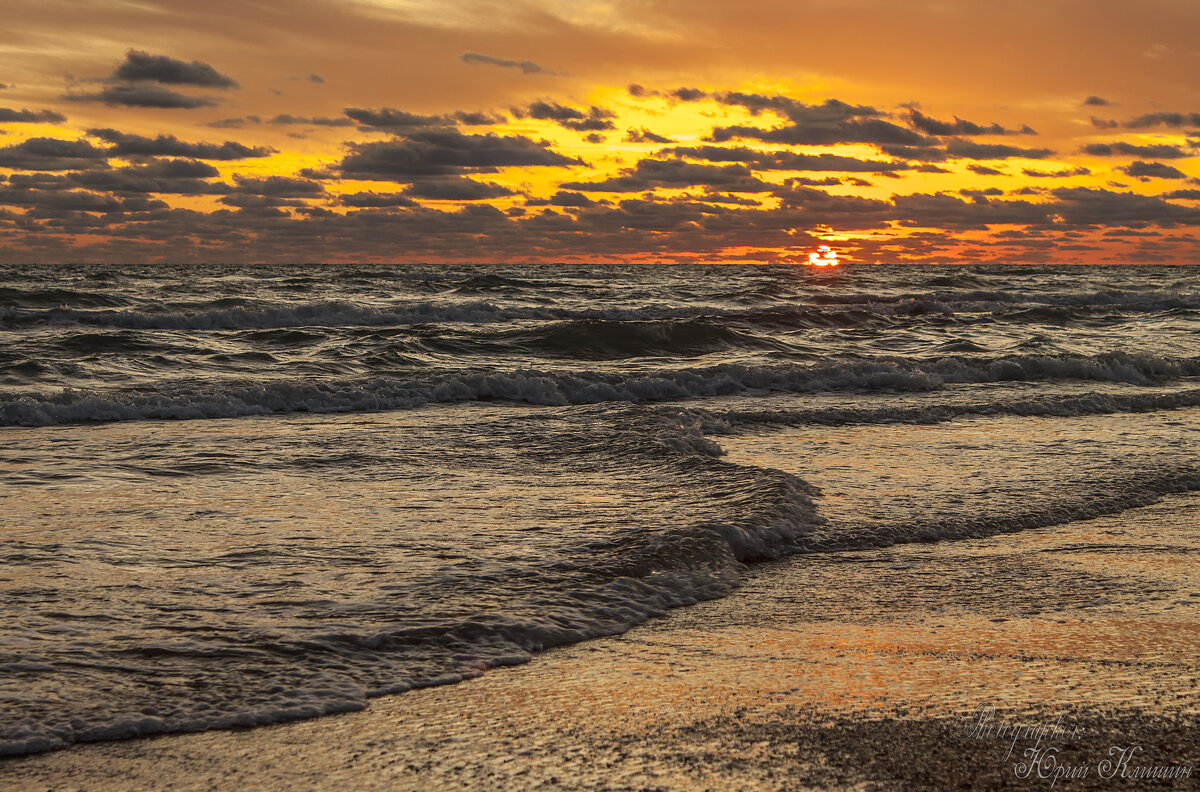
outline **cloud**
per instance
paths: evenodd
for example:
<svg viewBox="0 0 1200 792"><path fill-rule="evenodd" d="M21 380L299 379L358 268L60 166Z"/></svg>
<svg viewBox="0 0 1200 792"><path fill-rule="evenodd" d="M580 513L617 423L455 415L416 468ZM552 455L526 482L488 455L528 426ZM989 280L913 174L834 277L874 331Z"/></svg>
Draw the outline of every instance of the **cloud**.
<svg viewBox="0 0 1200 792"><path fill-rule="evenodd" d="M26 109L16 110L5 108L0 108L0 123L62 123L66 121L66 116L50 110L31 111Z"/></svg>
<svg viewBox="0 0 1200 792"><path fill-rule="evenodd" d="M324 84L325 80L319 75L315 73L310 73L306 79L310 82L320 84Z"/></svg>
<svg viewBox="0 0 1200 792"><path fill-rule="evenodd" d="M1081 176L1090 175L1091 171L1087 168L1082 166L1071 168L1066 168L1055 171L1044 171L1032 169L1023 169L1022 173L1026 176L1034 178L1060 178L1074 176Z"/></svg>
<svg viewBox="0 0 1200 792"><path fill-rule="evenodd" d="M760 151L742 147L699 146L695 147L676 147L663 150L659 153L715 162L742 162L757 170L776 170L885 173L912 168L908 163L895 161L865 160L840 155L826 154L800 154L784 151Z"/></svg>
<svg viewBox="0 0 1200 792"><path fill-rule="evenodd" d="M1084 99L1083 105L1088 106L1109 106L1111 103L1107 100L1099 96L1093 95Z"/></svg>
<svg viewBox="0 0 1200 792"><path fill-rule="evenodd" d="M369 191L340 195L337 202L344 206L354 208L382 208L413 207L420 206L417 202L402 193L379 193Z"/></svg>
<svg viewBox="0 0 1200 792"><path fill-rule="evenodd" d="M449 177L416 181L403 192L412 197L436 200L472 201L512 195L513 191L502 186L491 183L480 182L464 177Z"/></svg>
<svg viewBox="0 0 1200 792"><path fill-rule="evenodd" d="M1150 178L1183 179L1187 178L1187 174L1173 167L1157 162L1148 162L1137 160L1128 166L1117 169L1130 176L1145 181Z"/></svg>
<svg viewBox="0 0 1200 792"><path fill-rule="evenodd" d="M186 143L170 135L160 135L153 139L106 128L88 129L88 134L113 145L106 153L110 156L175 156L199 159L228 161L269 156L274 150L267 147L249 147L233 141L226 141L220 144L208 143Z"/></svg>
<svg viewBox="0 0 1200 792"><path fill-rule="evenodd" d="M173 85L191 85L204 87L225 88L238 87L236 81L226 75L220 74L209 64L199 61L189 63L163 55L152 55L144 51L129 50L123 63L118 66L110 79L134 82L147 81Z"/></svg>
<svg viewBox="0 0 1200 792"><path fill-rule="evenodd" d="M204 180L219 176L218 170L209 164L195 160L183 159L162 160L108 171L87 171L68 174L68 180L73 184L94 190L133 193L194 194L223 194L229 192L228 186L220 182L212 183Z"/></svg>
<svg viewBox="0 0 1200 792"><path fill-rule="evenodd" d="M376 110L361 108L345 108L343 112L350 118L364 127L369 127L387 129L412 129L426 127L447 125L448 121L445 116L421 115L386 107Z"/></svg>
<svg viewBox="0 0 1200 792"><path fill-rule="evenodd" d="M671 139L657 134L643 127L639 129L629 128L623 142L640 143L650 143L665 144L675 142Z"/></svg>
<svg viewBox="0 0 1200 792"><path fill-rule="evenodd" d="M520 61L503 59L472 52L460 54L459 58L462 62L474 65L489 65L520 70L524 74L541 74L557 75L557 72L547 69L531 61Z"/></svg>
<svg viewBox="0 0 1200 792"><path fill-rule="evenodd" d="M310 179L278 176L260 177L249 177L235 174L234 179L238 192L253 195L280 197L308 197L321 194L325 192L324 186L318 182Z"/></svg>
<svg viewBox="0 0 1200 792"><path fill-rule="evenodd" d="M465 171L490 172L501 167L526 166L569 166L583 163L554 152L545 141L538 142L523 136L502 136L492 133L482 135L461 133L455 130L425 130L407 134L402 140L350 144L351 153L338 164L337 169L346 177L387 180L414 180L424 176L458 175Z"/></svg>
<svg viewBox="0 0 1200 792"><path fill-rule="evenodd" d="M988 126L984 126L955 117L953 122L940 121L925 115L915 108L910 108L909 115L911 124L917 129L927 134L939 136L974 135L992 135L1037 134L1034 130L1027 125L1023 126L1018 130L1007 129L995 123Z"/></svg>
<svg viewBox="0 0 1200 792"><path fill-rule="evenodd" d="M797 177L786 180L789 186L806 186L810 187L831 186L836 186L841 184L841 180L836 177L827 177L820 179L801 177Z"/></svg>
<svg viewBox="0 0 1200 792"><path fill-rule="evenodd" d="M313 117L299 117L288 114L279 114L269 119L266 123L274 125L302 125L336 127L354 126L355 122L349 118Z"/></svg>
<svg viewBox="0 0 1200 792"><path fill-rule="evenodd" d="M1075 188L1058 188L1052 193L1060 203L1052 208L1067 224L1093 226L1127 226L1145 223L1168 227L1179 225L1200 225L1200 210L1169 203L1157 197L1131 193L1079 187Z"/></svg>
<svg viewBox="0 0 1200 792"><path fill-rule="evenodd" d="M468 112L458 111L453 114L452 118L460 124L470 126L492 125L505 124L508 120L505 116L497 114L490 114L482 112Z"/></svg>
<svg viewBox="0 0 1200 792"><path fill-rule="evenodd" d="M256 115L249 115L244 117L223 119L205 124L205 126L218 129L235 128L241 128L248 124L262 124L262 119Z"/></svg>
<svg viewBox="0 0 1200 792"><path fill-rule="evenodd" d="M1142 115L1124 122L1125 128L1144 128L1161 125L1173 127L1190 126L1200 126L1200 113L1157 112Z"/></svg>
<svg viewBox="0 0 1200 792"><path fill-rule="evenodd" d="M66 94L62 98L69 101L84 102L100 102L113 106L121 106L166 109L191 109L217 106L217 100L206 97L188 96L169 89L151 85L128 84L107 87L98 93Z"/></svg>
<svg viewBox="0 0 1200 792"><path fill-rule="evenodd" d="M1009 175L997 169L990 167L973 163L967 166L968 170L979 175L1002 176Z"/></svg>
<svg viewBox="0 0 1200 792"><path fill-rule="evenodd" d="M775 187L756 178L746 165L734 164L721 166L691 163L678 159L642 159L631 169L625 169L621 175L597 182L569 182L559 185L566 189L590 192L638 192L658 187L676 188L696 186L733 192L768 192Z"/></svg>
<svg viewBox="0 0 1200 792"><path fill-rule="evenodd" d="M1014 147L1000 144L981 144L965 140L957 140L949 143L946 148L947 153L952 157L979 160L991 160L1013 158L1042 159L1054 154L1052 150L1043 148L1035 149Z"/></svg>
<svg viewBox="0 0 1200 792"><path fill-rule="evenodd" d="M1189 153L1178 147L1165 144L1138 145L1117 141L1119 142L1089 144L1082 148L1082 152L1096 156L1134 156L1158 159L1175 159L1189 157Z"/></svg>
<svg viewBox="0 0 1200 792"><path fill-rule="evenodd" d="M583 132L590 132L614 130L615 126L611 119L617 117L614 111L594 106L584 109L580 109L545 101L535 101L525 109L514 108L513 114L520 118L531 118L539 120L551 120L568 129Z"/></svg>
<svg viewBox="0 0 1200 792"><path fill-rule="evenodd" d="M832 98L818 105L808 105L785 96L730 92L715 95L720 104L745 107L753 116L769 111L788 119L792 124L769 129L738 125L714 128L709 139L715 142L723 142L737 138L792 145L833 145L841 143L862 143L878 145L931 146L937 141L913 130L902 127L880 118L881 112L872 107L851 105Z"/></svg>
<svg viewBox="0 0 1200 792"><path fill-rule="evenodd" d="M14 145L0 148L0 167L21 170L34 170L57 171L96 167L105 163L109 153L84 140L73 141L42 137L34 137Z"/></svg>

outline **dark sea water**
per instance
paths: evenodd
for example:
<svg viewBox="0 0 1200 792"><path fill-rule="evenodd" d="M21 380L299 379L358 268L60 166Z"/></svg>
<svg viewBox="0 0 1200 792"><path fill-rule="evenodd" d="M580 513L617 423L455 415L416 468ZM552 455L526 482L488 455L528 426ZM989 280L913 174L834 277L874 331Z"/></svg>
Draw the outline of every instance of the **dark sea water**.
<svg viewBox="0 0 1200 792"><path fill-rule="evenodd" d="M368 697L463 679L554 645L622 631L666 610L731 591L749 561L920 541L968 539L1116 513L1200 487L1200 268L846 267L831 271L785 267L140 267L0 269L0 754L18 754L140 734L251 725L363 707Z"/></svg>

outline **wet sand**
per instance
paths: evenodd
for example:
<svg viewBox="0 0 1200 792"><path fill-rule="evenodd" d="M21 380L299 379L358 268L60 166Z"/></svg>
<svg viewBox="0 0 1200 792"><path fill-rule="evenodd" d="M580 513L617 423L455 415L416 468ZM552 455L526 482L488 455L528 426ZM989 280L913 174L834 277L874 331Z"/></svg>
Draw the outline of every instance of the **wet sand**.
<svg viewBox="0 0 1200 792"><path fill-rule="evenodd" d="M0 763L0 789L11 790L539 789L560 790L1095 789L1200 788L1200 496L1192 494L1114 516L984 540L898 546L884 550L814 555L756 567L733 596L673 612L626 634L549 651L521 667L494 670L466 683L375 699L365 711L245 731L212 732L91 745ZM1158 779L1137 778L1142 768L1157 768Z"/></svg>

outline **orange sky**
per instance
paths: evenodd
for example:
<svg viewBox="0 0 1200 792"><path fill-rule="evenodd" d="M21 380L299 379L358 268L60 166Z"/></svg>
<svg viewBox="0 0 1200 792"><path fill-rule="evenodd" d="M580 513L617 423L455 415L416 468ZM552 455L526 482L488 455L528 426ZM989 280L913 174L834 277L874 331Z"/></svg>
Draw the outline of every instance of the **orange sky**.
<svg viewBox="0 0 1200 792"><path fill-rule="evenodd" d="M0 235L10 260L462 260L803 261L822 244L850 262L1197 262L1200 219L1200 40L1200 5L1192 0L985 2L863 0L494 2L400 0L232 2L48 0L8 4L0 50Z"/></svg>

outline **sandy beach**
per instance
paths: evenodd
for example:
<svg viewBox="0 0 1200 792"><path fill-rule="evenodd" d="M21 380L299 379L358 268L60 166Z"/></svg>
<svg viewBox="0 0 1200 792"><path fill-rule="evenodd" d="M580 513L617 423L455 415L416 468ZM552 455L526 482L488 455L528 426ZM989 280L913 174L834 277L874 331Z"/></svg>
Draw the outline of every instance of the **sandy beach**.
<svg viewBox="0 0 1200 792"><path fill-rule="evenodd" d="M4 762L1 785L5 790L544 789L670 790L1195 788L1200 690L1200 589L1195 582L1200 496L1184 495L1115 516L987 539L801 557L751 568L736 594L671 613L625 634L550 651L521 667L490 670L475 680L373 700L365 711L270 727L88 745Z"/></svg>

